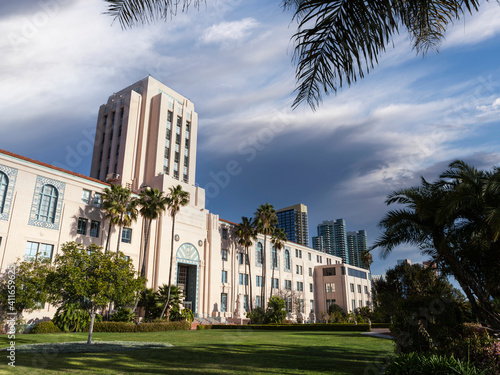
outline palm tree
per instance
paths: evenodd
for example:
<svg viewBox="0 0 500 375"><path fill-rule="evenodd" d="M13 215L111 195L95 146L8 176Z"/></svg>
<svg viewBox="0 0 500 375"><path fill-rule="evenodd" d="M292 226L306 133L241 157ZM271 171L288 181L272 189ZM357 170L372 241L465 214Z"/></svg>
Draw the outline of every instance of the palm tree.
<svg viewBox="0 0 500 375"><path fill-rule="evenodd" d="M120 202L124 193L124 189L121 185L117 185L111 184L109 188L105 188L104 190L102 208L105 212L105 216L109 221L109 226L107 239L105 248L105 252L109 251L110 240L112 228L114 225L118 224L120 213Z"/></svg>
<svg viewBox="0 0 500 375"><path fill-rule="evenodd" d="M267 273L266 266L266 253L267 235L271 235L274 231L275 227L278 222L276 211L272 205L268 203L259 206L255 214L254 221L254 225L257 231L264 234L263 261L262 268L262 277L261 294L262 308L265 309L266 303L265 299L266 295L266 277Z"/></svg>
<svg viewBox="0 0 500 375"><path fill-rule="evenodd" d="M149 241L151 229L152 221L158 218L166 209L168 202L168 198L164 195L163 191L159 191L158 189L147 188L141 191L138 201L140 207L139 212L141 216L145 219L145 225L144 232L145 230L144 243L143 258L141 270L141 276L146 277L146 269L147 249Z"/></svg>
<svg viewBox="0 0 500 375"><path fill-rule="evenodd" d="M167 197L167 207L172 219L171 247L170 262L169 274L168 291L166 302L160 317L161 319L167 311L167 321L169 318L169 303L171 290L172 280L172 271L173 263L174 247L175 225L175 221L176 215L180 210L181 207L186 206L189 202L190 197L188 192L184 191L181 185L177 185L176 187L170 187L169 190L170 191Z"/></svg>
<svg viewBox="0 0 500 375"><path fill-rule="evenodd" d="M122 235L122 229L126 226L130 226L132 222L136 221L138 212L137 209L137 205L138 201L132 195L130 190L126 188L121 187L120 191L114 206L117 215L115 219L115 223L119 226L119 232L117 244L117 248L116 252L119 253L119 249Z"/></svg>
<svg viewBox="0 0 500 375"><path fill-rule="evenodd" d="M369 270L373 261L373 257L369 250L365 250L361 252L360 257L361 262L365 268Z"/></svg>
<svg viewBox="0 0 500 375"><path fill-rule="evenodd" d="M393 36L398 34L402 28L409 33L414 49L423 55L430 49L436 49L446 32L448 25L468 14L478 11L481 4L478 0L423 1L413 0L372 1L356 0L345 1L339 0L283 0L282 4L285 10L294 11L293 19L298 22L298 31L293 37L295 44L294 59L296 63L297 94L293 107L305 101L314 109L321 101L322 95L337 91L345 84L349 85L361 78L377 64L380 56L393 42ZM181 11L186 11L190 5L198 8L202 0L105 0L108 5L108 14L118 20L124 28L140 24L145 24L159 20L166 20L177 13L177 5L182 3Z"/></svg>
<svg viewBox="0 0 500 375"><path fill-rule="evenodd" d="M273 295L273 284L275 269L275 265L276 267L278 262L277 259L277 255L278 251L283 249L284 245L287 240L287 236L283 228L276 228L273 233L272 235L271 242L273 243L274 247L273 257L272 264L272 272L270 297L274 296Z"/></svg>
<svg viewBox="0 0 500 375"><path fill-rule="evenodd" d="M242 217L241 223L236 226L235 231L237 238L238 238L237 243L245 248L245 271L248 265L249 282L246 286L247 289L250 283L250 294L246 293L250 300L249 305L250 313L253 309L253 305L252 301L253 297L252 290L252 279L250 261L249 251L249 247L253 244L252 240L256 239L257 235L256 231L251 220L246 217Z"/></svg>
<svg viewBox="0 0 500 375"><path fill-rule="evenodd" d="M430 255L443 273L452 274L458 282L466 295L477 318L496 329L500 329L500 313L493 308L494 299L500 298L500 267L498 262L500 225L496 219L500 205L500 196L494 187L500 177L498 168L493 172L480 171L461 161L454 161L435 183L430 183L423 179L420 186L396 191L389 195L386 204L403 204L406 208L389 211L379 224L384 230L382 237L373 246L382 248L382 255L386 256L398 245L404 243L418 245L425 254Z"/></svg>

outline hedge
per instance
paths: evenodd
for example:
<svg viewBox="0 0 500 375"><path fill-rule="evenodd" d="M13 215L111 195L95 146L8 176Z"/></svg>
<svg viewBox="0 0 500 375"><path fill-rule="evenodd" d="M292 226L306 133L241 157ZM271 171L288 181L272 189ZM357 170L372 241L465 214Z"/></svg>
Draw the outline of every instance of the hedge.
<svg viewBox="0 0 500 375"><path fill-rule="evenodd" d="M324 323L320 323L316 324L273 324L259 325L255 324L245 325L226 325L222 324L218 325L210 325L204 326L200 325L196 326L198 330L209 329L223 329L232 330L236 329L243 330L281 330L304 331L341 331L364 332L371 330L369 324L361 324L345 323L347 324L339 323L328 324Z"/></svg>
<svg viewBox="0 0 500 375"><path fill-rule="evenodd" d="M42 321L44 322L37 323L30 331L30 333L35 334L56 333L57 333L61 332L59 328L52 322L54 321Z"/></svg>
<svg viewBox="0 0 500 375"><path fill-rule="evenodd" d="M140 323L140 324L121 322L112 322L109 321L105 322L99 322L94 324L94 332L161 332L168 331L189 330L190 326L189 322L185 321L180 321L160 323Z"/></svg>
<svg viewBox="0 0 500 375"><path fill-rule="evenodd" d="M391 327L391 323L372 323L371 326L371 328L389 328Z"/></svg>

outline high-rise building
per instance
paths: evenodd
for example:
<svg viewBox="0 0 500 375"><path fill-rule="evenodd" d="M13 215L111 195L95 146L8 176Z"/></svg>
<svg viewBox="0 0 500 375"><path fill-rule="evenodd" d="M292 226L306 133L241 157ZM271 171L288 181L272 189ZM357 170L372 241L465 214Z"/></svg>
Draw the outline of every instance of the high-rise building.
<svg viewBox="0 0 500 375"><path fill-rule="evenodd" d="M290 241L301 244L305 246L309 246L309 233L308 220L307 207L303 204L297 204L295 205L277 210L278 223L278 227L284 229L287 235L287 239Z"/></svg>
<svg viewBox="0 0 500 375"><path fill-rule="evenodd" d="M170 186L179 182L191 185L195 184L197 133L197 125L198 119L192 102L152 77L148 76L109 97L106 104L102 105L99 110L90 176L99 180L127 186L135 191L144 186L150 186L165 190Z"/></svg>
<svg viewBox="0 0 500 375"><path fill-rule="evenodd" d="M365 230L360 230L358 231L351 231L347 232L347 244L350 262L349 264L353 265L357 267L366 268L361 260L361 256L362 252L367 250L367 235Z"/></svg>
<svg viewBox="0 0 500 375"><path fill-rule="evenodd" d="M344 219L336 219L338 220L324 221L320 224L318 224L317 229L318 236L313 237L313 248L320 251L337 256L342 258L343 263L350 264L349 259L350 261L347 245L346 224Z"/></svg>

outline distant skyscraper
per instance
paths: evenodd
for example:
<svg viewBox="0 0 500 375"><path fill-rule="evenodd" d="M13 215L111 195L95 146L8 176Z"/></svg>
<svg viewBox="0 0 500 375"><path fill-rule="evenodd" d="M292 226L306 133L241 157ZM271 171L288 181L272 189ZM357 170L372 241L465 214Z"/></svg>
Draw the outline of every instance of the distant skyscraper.
<svg viewBox="0 0 500 375"><path fill-rule="evenodd" d="M309 246L309 232L308 221L307 206L302 204L295 205L277 210L278 223L278 227L284 229L287 235L287 240L301 244L305 246Z"/></svg>
<svg viewBox="0 0 500 375"><path fill-rule="evenodd" d="M365 230L360 230L358 231L351 231L347 232L347 244L350 262L349 264L353 265L357 267L366 268L361 260L361 256L362 252L367 250L367 235Z"/></svg>
<svg viewBox="0 0 500 375"><path fill-rule="evenodd" d="M350 261L347 245L346 224L344 219L338 219L333 221L324 221L320 224L317 227L318 236L313 237L313 247L314 249L340 257L344 263L351 264Z"/></svg>
<svg viewBox="0 0 500 375"><path fill-rule="evenodd" d="M411 260L409 259L399 259L401 260L397 260L397 265L406 264L411 265Z"/></svg>

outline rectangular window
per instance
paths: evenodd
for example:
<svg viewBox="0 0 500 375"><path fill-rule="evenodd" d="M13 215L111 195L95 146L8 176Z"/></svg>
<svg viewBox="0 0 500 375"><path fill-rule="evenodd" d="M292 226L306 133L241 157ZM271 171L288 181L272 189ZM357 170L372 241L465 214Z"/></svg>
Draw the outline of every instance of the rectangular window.
<svg viewBox="0 0 500 375"><path fill-rule="evenodd" d="M279 279L275 278L273 278L272 281L272 285L274 289L279 289Z"/></svg>
<svg viewBox="0 0 500 375"><path fill-rule="evenodd" d="M335 268L331 267L333 268L323 268L323 276L334 276L336 275Z"/></svg>
<svg viewBox="0 0 500 375"><path fill-rule="evenodd" d="M300 250L296 249L296 257L298 258L302 258L302 250Z"/></svg>
<svg viewBox="0 0 500 375"><path fill-rule="evenodd" d="M290 280L284 280L285 290L291 290L292 288L292 281Z"/></svg>
<svg viewBox="0 0 500 375"><path fill-rule="evenodd" d="M248 285L248 274L244 274L240 273L239 276L239 285Z"/></svg>
<svg viewBox="0 0 500 375"><path fill-rule="evenodd" d="M87 204L91 203L90 202L91 191L84 189L83 188L81 202Z"/></svg>
<svg viewBox="0 0 500 375"><path fill-rule="evenodd" d="M354 299L352 301L351 299L352 309L354 312L356 309L356 303Z"/></svg>
<svg viewBox="0 0 500 375"><path fill-rule="evenodd" d="M314 300L310 300L310 307L311 313L314 313Z"/></svg>
<svg viewBox="0 0 500 375"><path fill-rule="evenodd" d="M333 283L326 283L325 286L325 291L328 293L334 293L335 291L335 284Z"/></svg>
<svg viewBox="0 0 500 375"><path fill-rule="evenodd" d="M293 298L289 297L285 299L285 302L286 306L285 307L287 312L292 312L293 305L292 303L292 299Z"/></svg>
<svg viewBox="0 0 500 375"><path fill-rule="evenodd" d="M221 312L226 312L227 310L227 293L221 293Z"/></svg>
<svg viewBox="0 0 500 375"><path fill-rule="evenodd" d="M94 197L93 204L95 207L102 207L102 194L100 193L95 193Z"/></svg>
<svg viewBox="0 0 500 375"><path fill-rule="evenodd" d="M90 232L90 236L92 237L99 238L100 227L100 223L101 222L92 220L91 223Z"/></svg>
<svg viewBox="0 0 500 375"><path fill-rule="evenodd" d="M358 293L361 293L361 284L360 286L358 283L357 288Z"/></svg>
<svg viewBox="0 0 500 375"><path fill-rule="evenodd" d="M243 306L245 311L249 311L248 295L244 295L243 298L243 302L244 306Z"/></svg>
<svg viewBox="0 0 500 375"><path fill-rule="evenodd" d="M220 250L222 251L222 259L223 261L227 261L228 257L228 251L225 249Z"/></svg>
<svg viewBox="0 0 500 375"><path fill-rule="evenodd" d="M87 231L88 219L83 218L79 218L78 221L77 234L84 235L86 235Z"/></svg>
<svg viewBox="0 0 500 375"><path fill-rule="evenodd" d="M311 253L308 253L308 260L311 261Z"/></svg>
<svg viewBox="0 0 500 375"><path fill-rule="evenodd" d="M260 304L261 306L260 300L260 296L256 296L256 307L261 307Z"/></svg>
<svg viewBox="0 0 500 375"><path fill-rule="evenodd" d="M222 231L222 239L227 239L228 237L228 230L227 228L223 228Z"/></svg>
<svg viewBox="0 0 500 375"><path fill-rule="evenodd" d="M27 261L45 260L46 259L51 260L54 245L37 243L28 241L26 245L25 251L25 255L24 260Z"/></svg>
<svg viewBox="0 0 500 375"><path fill-rule="evenodd" d="M314 284L310 283L310 291L312 294L313 290L313 285Z"/></svg>
<svg viewBox="0 0 500 375"><path fill-rule="evenodd" d="M262 285L262 276L256 276L256 285L257 287L261 287Z"/></svg>
<svg viewBox="0 0 500 375"><path fill-rule="evenodd" d="M123 228L122 232L122 236L121 241L125 243L131 243L132 229L130 228Z"/></svg>
<svg viewBox="0 0 500 375"><path fill-rule="evenodd" d="M352 282L350 285L350 291L353 292L354 292L354 285Z"/></svg>
<svg viewBox="0 0 500 375"><path fill-rule="evenodd" d="M363 307L363 305L362 300L359 300L358 303L359 303L358 306L359 308Z"/></svg>
<svg viewBox="0 0 500 375"><path fill-rule="evenodd" d="M227 271L223 270L222 273L222 278L221 282L223 283L227 283Z"/></svg>
<svg viewBox="0 0 500 375"><path fill-rule="evenodd" d="M297 291L303 291L303 282L297 282Z"/></svg>
<svg viewBox="0 0 500 375"><path fill-rule="evenodd" d="M322 256L317 255L317 261L318 263L322 263Z"/></svg>
<svg viewBox="0 0 500 375"><path fill-rule="evenodd" d="M312 268L309 268L309 276L313 276Z"/></svg>
<svg viewBox="0 0 500 375"><path fill-rule="evenodd" d="M364 286L364 292L365 294L369 294L368 291L368 287L366 286Z"/></svg>

